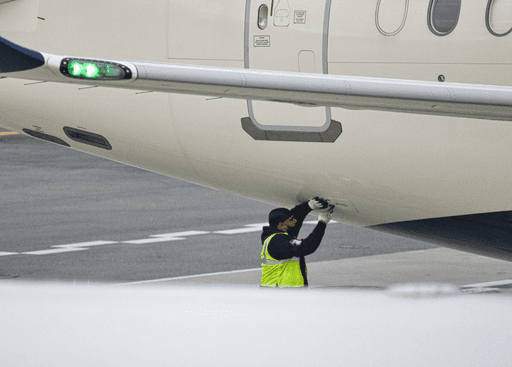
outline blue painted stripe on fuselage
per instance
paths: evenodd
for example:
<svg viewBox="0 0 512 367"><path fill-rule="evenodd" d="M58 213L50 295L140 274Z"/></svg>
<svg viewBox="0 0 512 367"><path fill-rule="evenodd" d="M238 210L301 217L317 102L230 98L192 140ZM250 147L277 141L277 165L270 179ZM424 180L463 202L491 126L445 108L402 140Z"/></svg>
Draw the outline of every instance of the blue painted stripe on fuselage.
<svg viewBox="0 0 512 367"><path fill-rule="evenodd" d="M512 211L487 213L409 221L392 223L369 227L376 230L395 234L443 246L509 261L512 261Z"/></svg>
<svg viewBox="0 0 512 367"><path fill-rule="evenodd" d="M45 60L42 54L15 44L1 37L0 38L0 73L15 72L33 69L44 65Z"/></svg>

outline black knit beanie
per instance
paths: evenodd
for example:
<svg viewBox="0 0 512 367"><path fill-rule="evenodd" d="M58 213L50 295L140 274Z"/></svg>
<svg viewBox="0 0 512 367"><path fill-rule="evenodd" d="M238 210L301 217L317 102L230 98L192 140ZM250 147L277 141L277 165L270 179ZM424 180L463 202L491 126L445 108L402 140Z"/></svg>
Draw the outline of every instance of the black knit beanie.
<svg viewBox="0 0 512 367"><path fill-rule="evenodd" d="M282 223L285 221L293 215L291 211L289 209L283 208L279 208L272 210L269 214L269 223L270 227L277 227L278 223Z"/></svg>

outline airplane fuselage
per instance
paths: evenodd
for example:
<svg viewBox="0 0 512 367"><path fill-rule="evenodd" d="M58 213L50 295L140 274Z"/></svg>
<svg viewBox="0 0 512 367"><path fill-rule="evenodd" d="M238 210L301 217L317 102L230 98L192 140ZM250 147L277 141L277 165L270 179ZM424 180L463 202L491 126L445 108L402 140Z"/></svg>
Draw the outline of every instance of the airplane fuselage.
<svg viewBox="0 0 512 367"><path fill-rule="evenodd" d="M222 190L289 207L317 195L325 197L336 205L335 219L363 226L387 226L387 230L461 247L474 246L481 225L489 231L473 250L491 247L490 255L508 258L509 212L512 208L512 160L512 129L511 122L312 106L189 95L34 82L6 78L0 80L0 127L57 137L75 149ZM493 17L495 2L463 3L459 8L456 1L446 1L446 14L431 1L251 0L202 1L130 0L76 2L51 0L21 0L0 4L0 35L27 48L50 53L112 59L256 69L505 86L512 86L510 37L505 26ZM108 141L111 149L70 138L65 129L99 135ZM422 227L424 220L463 216L462 224L449 224L445 235L433 232L432 227L443 226L442 222ZM329 127L334 122L340 123L342 133L322 142L309 137ZM268 133L257 139L242 125L242 121ZM283 131L297 138L291 141L279 138ZM423 223L405 228L394 223ZM499 225L489 224L498 217L491 213L499 213ZM485 215L489 220L467 215ZM493 237L497 227L499 241Z"/></svg>

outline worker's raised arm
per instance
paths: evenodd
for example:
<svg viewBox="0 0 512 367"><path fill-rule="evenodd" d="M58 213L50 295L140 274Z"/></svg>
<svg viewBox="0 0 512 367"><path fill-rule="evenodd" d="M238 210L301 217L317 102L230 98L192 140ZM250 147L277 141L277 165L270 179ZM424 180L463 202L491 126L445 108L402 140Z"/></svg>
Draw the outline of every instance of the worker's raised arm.
<svg viewBox="0 0 512 367"><path fill-rule="evenodd" d="M300 245L298 242L295 249L296 257L305 256L309 255L315 252L318 248L325 232L326 227L332 217L334 209L334 205L331 205L326 211L322 212L318 215L318 223L313 231L306 239L300 240Z"/></svg>

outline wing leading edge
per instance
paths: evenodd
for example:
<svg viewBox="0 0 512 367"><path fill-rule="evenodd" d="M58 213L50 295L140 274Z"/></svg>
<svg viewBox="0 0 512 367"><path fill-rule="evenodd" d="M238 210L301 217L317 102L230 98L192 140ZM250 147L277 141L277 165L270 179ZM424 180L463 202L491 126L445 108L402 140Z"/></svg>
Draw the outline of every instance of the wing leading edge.
<svg viewBox="0 0 512 367"><path fill-rule="evenodd" d="M444 83L361 77L271 71L186 65L133 61L99 59L54 55L33 51L14 44L0 37L0 77L128 89L260 100L300 104L421 114L427 114L495 120L512 121L512 88L508 87L481 85Z"/></svg>

